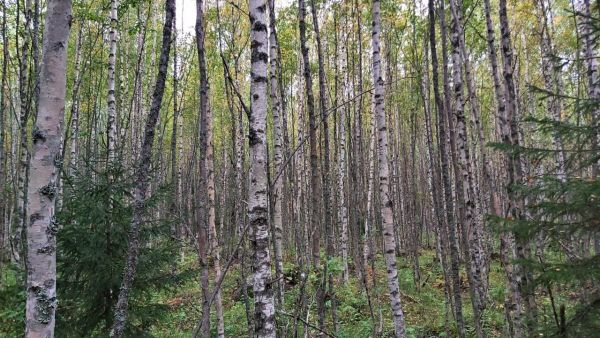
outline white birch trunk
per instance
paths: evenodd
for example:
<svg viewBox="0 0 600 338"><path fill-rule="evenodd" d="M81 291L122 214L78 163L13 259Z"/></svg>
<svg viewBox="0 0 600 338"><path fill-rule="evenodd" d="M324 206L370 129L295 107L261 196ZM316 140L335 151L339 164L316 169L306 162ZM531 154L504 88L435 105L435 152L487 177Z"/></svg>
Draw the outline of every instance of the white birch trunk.
<svg viewBox="0 0 600 338"><path fill-rule="evenodd" d="M369 161L367 185L367 200L365 213L364 236L362 252L363 250L363 260L364 270L366 273L369 262L369 258L371 255L371 245L373 242L370 237L371 235L371 224L373 204L373 192L375 180L375 154L376 150L375 148L377 131L375 125L374 126L375 119L372 119L371 128L371 132L368 157Z"/></svg>
<svg viewBox="0 0 600 338"><path fill-rule="evenodd" d="M374 111L378 134L378 155L379 173L380 209L382 220L384 243L384 254L386 263L389 293L396 337L406 337L404 314L402 309L398 279L398 273L396 263L396 241L394 235L393 213L389 185L388 140L384 102L385 93L383 76L381 71L380 38L381 31L380 4L380 0L373 0L372 3L372 66L374 89L373 93Z"/></svg>
<svg viewBox="0 0 600 338"><path fill-rule="evenodd" d="M215 190L214 167L214 157L212 125L212 113L209 107L207 110L207 117L206 121L208 125L206 130L207 146L206 159L207 181L207 216L208 227L210 242L210 250L212 255L215 275L214 280L216 281L220 279L222 274L221 267L221 248L219 244L216 228L215 203ZM221 338L225 336L224 331L224 327L223 310L221 293L220 288L216 291L214 303L217 320L217 336Z"/></svg>
<svg viewBox="0 0 600 338"><path fill-rule="evenodd" d="M506 0L499 0L499 18L501 30L501 48L503 64L504 91L506 99L506 107L504 114L500 116L502 142L509 146L519 146L519 136L516 123L516 94L513 76L514 66L513 53L506 7ZM525 314L530 315L524 311L523 305L524 273L522 265L511 262L511 258L515 256L515 236L509 233L501 234L501 242L500 253L504 266L509 288L509 295L506 301L507 316L513 319L509 321L510 334L516 337L527 336ZM508 173L508 188L522 180L521 158L510 155L505 159ZM507 189L508 200L508 213L514 219L521 218L521 209L522 203L511 189Z"/></svg>
<svg viewBox="0 0 600 338"><path fill-rule="evenodd" d="M250 158L250 181L248 201L248 215L253 234L252 243L254 251L254 276L253 287L255 310L255 337L276 337L275 318L275 311L272 287L271 272L271 260L269 246L268 204L267 190L268 188L266 167L267 163L266 142L267 96L267 74L268 46L266 8L266 0L249 0L249 12L251 28L250 36L251 40L251 85L250 89L251 105L249 136Z"/></svg>
<svg viewBox="0 0 600 338"><path fill-rule="evenodd" d="M270 94L273 117L274 139L274 151L275 173L272 192L273 204L273 217L275 266L276 276L278 287L278 301L282 306L284 299L283 253L282 238L283 234L282 203L284 190L283 185L284 174L283 171L282 124L283 106L281 102L277 72L278 68L277 64L278 60L277 54L278 46L278 42L275 23L275 7L274 0L269 0L269 24L270 32L269 36L270 82Z"/></svg>
<svg viewBox="0 0 600 338"><path fill-rule="evenodd" d="M348 211L346 201L346 188L345 184L346 180L346 168L347 164L346 155L346 116L349 110L346 104L340 111L339 128L338 178L338 217L341 227L341 241L340 245L342 257L343 273L343 280L346 285L349 279L348 258ZM346 47L345 43L342 48L342 72L345 77L345 82L343 94L343 100L349 97L349 84L348 65Z"/></svg>
<svg viewBox="0 0 600 338"><path fill-rule="evenodd" d="M42 61L39 84L40 92L38 104L39 115L34 127L32 156L30 164L31 181L29 187L30 202L26 208L30 217L27 228L27 281L26 326L25 337L30 338L44 337L49 338L54 336L56 300L56 241L57 225L54 218L54 205L56 194L57 166L54 160L59 154L61 135L61 125L64 115L66 88L67 47L71 20L71 0L55 0L48 3L43 44Z"/></svg>
<svg viewBox="0 0 600 338"><path fill-rule="evenodd" d="M468 231L475 229L477 212L474 189L473 190L474 180L470 159L466 120L464 112L463 79L462 66L463 62L461 48L461 26L462 18L461 9L456 0L450 0L452 18L451 35L453 68L452 66L453 87L455 98L454 113L457 122L456 126L457 130L456 139L458 151L459 173L460 180L457 184L462 192L464 207L462 211L462 228L463 248L465 259L468 259L467 270L471 296L471 301L474 313L476 330L479 337L483 336L481 324L482 300L479 291L482 287L481 272L478 268L477 236L469 236Z"/></svg>
<svg viewBox="0 0 600 338"><path fill-rule="evenodd" d="M19 136L20 142L18 155L19 159L17 178L17 204L15 228L13 239L13 257L16 262L20 264L24 263L21 256L24 252L23 245L23 228L26 224L27 210L28 184L28 162L29 158L27 125L30 114L28 107L28 97L31 91L28 90L29 76L29 54L31 35L31 18L32 14L31 5L31 1L27 0L25 3L24 15L25 19L23 37L23 43L20 47L19 74L19 98L20 102L19 113Z"/></svg>
<svg viewBox="0 0 600 338"><path fill-rule="evenodd" d="M78 94L81 81L81 57L82 49L83 27L80 28L77 40L77 45L75 64L75 88L73 91L71 114L71 137L70 156L69 175L73 175L75 170L77 169L79 138L79 99Z"/></svg>
<svg viewBox="0 0 600 338"><path fill-rule="evenodd" d="M116 127L116 109L115 86L115 75L118 31L117 33L118 17L117 11L118 5L118 0L111 0L110 20L109 43L108 75L108 86L107 109L108 113L107 128L107 158L109 166L114 161L115 151Z"/></svg>
<svg viewBox="0 0 600 338"><path fill-rule="evenodd" d="M545 5L544 0L535 0L540 16L539 30L540 38L540 45L542 56L542 73L544 80L545 89L553 95L548 98L549 102L547 107L553 120L557 122L561 122L562 108L562 102L559 96L562 92L562 84L560 71L561 66L556 56L551 37L552 22L548 22L549 9ZM553 146L556 153L556 177L563 182L566 178L565 159L564 148L562 138L557 132L553 132L552 137Z"/></svg>

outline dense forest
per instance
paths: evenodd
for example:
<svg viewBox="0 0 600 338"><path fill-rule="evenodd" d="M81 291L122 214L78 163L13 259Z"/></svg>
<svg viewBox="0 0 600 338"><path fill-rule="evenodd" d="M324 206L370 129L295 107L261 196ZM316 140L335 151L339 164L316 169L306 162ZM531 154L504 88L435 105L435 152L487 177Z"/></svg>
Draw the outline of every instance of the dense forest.
<svg viewBox="0 0 600 338"><path fill-rule="evenodd" d="M595 337L600 328L600 0L254 0L1 0L0 171L0 336L5 337L499 337Z"/></svg>

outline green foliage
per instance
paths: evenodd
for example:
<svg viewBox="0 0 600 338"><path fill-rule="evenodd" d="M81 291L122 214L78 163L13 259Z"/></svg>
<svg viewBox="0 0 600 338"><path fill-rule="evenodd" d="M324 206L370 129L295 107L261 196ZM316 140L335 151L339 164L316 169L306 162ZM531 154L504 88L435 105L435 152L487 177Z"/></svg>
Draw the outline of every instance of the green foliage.
<svg viewBox="0 0 600 338"><path fill-rule="evenodd" d="M600 199L600 182L591 169L600 157L600 150L596 145L597 129L592 111L600 106L599 102L559 96L549 92L534 88L541 96L542 102L561 99L564 105L572 109L567 115L579 117L561 121L530 116L524 119L524 127L529 129L536 142L527 146L512 146L497 144L492 146L536 168L534 172L524 172L522 179L509 188L523 206L517 219L493 217L492 222L498 229L511 231L524 243L538 243L537 253L517 261L534 279L528 290L544 290L548 299L541 302L541 313L552 313L537 325L537 329L543 334L571 336L592 336L600 327L600 291L597 284L600 279L600 255L597 248L592 252L587 244L598 236L600 229ZM560 139L563 146L565 175L561 178L557 155L559 150L551 139ZM564 293L555 296L549 292L555 288L571 290L569 300L563 297ZM492 295L496 300L503 294L498 290L492 289ZM559 309L562 305L566 307L563 315ZM593 121L588 124L581 121Z"/></svg>
<svg viewBox="0 0 600 338"><path fill-rule="evenodd" d="M112 325L113 309L117 301L128 244L128 235L132 214L131 192L133 188L133 181L118 164L108 169L95 171L88 165L85 171L79 172L65 181L65 205L57 217L62 227L58 236L58 255L57 260L59 303L57 314L57 331L59 336L105 336ZM157 218L155 213L156 207L165 197L160 188L146 203L146 210L154 210L146 215L141 231L141 246L136 279L130 300L127 335L138 337L148 336L149 328L165 315L168 307L154 298L155 293L175 287L184 278L189 277L190 270L174 274L177 246L169 237L169 221Z"/></svg>
<svg viewBox="0 0 600 338"><path fill-rule="evenodd" d="M341 257L337 256L334 256L329 259L327 263L327 267L329 272L333 274L338 274L343 272L343 263Z"/></svg>
<svg viewBox="0 0 600 338"><path fill-rule="evenodd" d="M0 268L0 336L7 337L14 337L19 336L23 332L24 324L23 317L24 319L26 293L23 284L25 277L24 272L13 265L7 265Z"/></svg>

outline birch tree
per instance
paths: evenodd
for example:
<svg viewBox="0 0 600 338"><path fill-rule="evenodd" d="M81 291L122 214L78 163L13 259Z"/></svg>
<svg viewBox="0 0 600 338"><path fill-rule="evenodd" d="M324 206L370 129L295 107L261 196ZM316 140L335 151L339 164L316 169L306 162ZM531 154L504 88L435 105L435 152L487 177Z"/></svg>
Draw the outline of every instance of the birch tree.
<svg viewBox="0 0 600 338"><path fill-rule="evenodd" d="M110 19L109 42L108 75L108 85L107 108L108 113L107 122L107 158L109 166L114 161L116 136L116 110L115 83L116 61L117 47L118 31L117 33L118 17L118 0L111 0L111 6L109 18Z"/></svg>
<svg viewBox="0 0 600 338"><path fill-rule="evenodd" d="M267 79L268 45L266 9L267 5L266 0L251 0L249 4L251 51L251 82L250 86L251 110L249 118L250 180L248 203L248 216L253 236L251 240L254 251L254 272L253 289L255 310L254 315L255 337L276 337L275 320L275 311L271 275L271 258L269 246L268 203L267 191L268 187L266 167L267 163L266 144L267 96Z"/></svg>
<svg viewBox="0 0 600 338"><path fill-rule="evenodd" d="M456 181L462 191L462 205L463 209L462 226L463 251L465 259L469 260L467 264L467 273L469 281L471 300L478 337L484 336L481 325L482 315L482 300L478 291L481 287L481 280L482 276L478 270L476 245L477 237L469 237L467 231L476 227L476 216L475 193L473 188L474 180L471 166L467 130L464 111L463 74L461 67L463 63L461 48L461 34L462 10L456 0L451 0L450 4L452 17L451 36L453 66L452 71L453 88L455 101L453 108L456 119L457 136L456 140L458 148L457 156L460 167L460 181Z"/></svg>
<svg viewBox="0 0 600 338"><path fill-rule="evenodd" d="M273 203L273 219L275 264L276 278L278 282L278 298L279 304L283 304L284 288L283 263L283 247L282 243L283 231L283 214L282 203L284 190L283 187L283 151L282 118L285 113L281 101L281 92L279 87L278 74L281 71L279 67L280 61L278 55L278 43L276 25L275 0L269 0L269 74L270 94L273 116L274 140L274 151L275 173L272 195Z"/></svg>
<svg viewBox="0 0 600 338"><path fill-rule="evenodd" d="M140 228L143 224L145 210L144 205L148 191L150 167L156 126L163 98L172 39L171 36L175 11L175 0L167 0L165 4L165 21L162 32L162 44L157 77L152 96L152 101L145 127L140 157L136 170L136 178L134 192L134 207L129 236L128 248L121 286L115 310L113 323L110 333L110 337L122 337L126 326L129 299L136 273L140 246Z"/></svg>
<svg viewBox="0 0 600 338"><path fill-rule="evenodd" d="M528 288L528 282L522 265L510 263L511 252L516 251L515 255L519 259L524 259L525 242L515 234L514 243L512 238L507 235L501 236L501 255L505 265L505 271L510 292L507 303L509 322L512 326L512 334L516 337L526 335L526 323L524 303L522 292ZM514 62L513 50L505 0L499 0L499 18L501 30L501 49L503 64L503 76L504 92L506 96L506 108L503 115L500 114L502 143L514 147L519 145L519 137L516 123L517 117L517 100L514 79ZM508 213L513 219L522 219L522 210L523 206L512 186L522 181L522 174L521 161L517 156L511 154L505 159L508 172L507 193L509 198ZM526 309L533 312L532 308Z"/></svg>
<svg viewBox="0 0 600 338"><path fill-rule="evenodd" d="M18 177L17 189L18 197L16 207L16 216L15 229L13 239L13 258L22 265L24 262L21 257L24 253L23 240L23 229L26 224L28 197L29 168L28 163L30 156L28 146L28 122L30 117L31 91L29 84L29 61L32 30L31 23L31 17L33 16L31 0L25 1L24 15L23 42L20 48L17 52L18 57L19 73L19 129L20 133Z"/></svg>
<svg viewBox="0 0 600 338"><path fill-rule="evenodd" d="M464 338L464 320L462 312L462 299L460 289L460 277L459 273L460 265L459 249L452 193L452 186L450 180L450 170L446 131L447 126L445 109L449 109L442 98L439 89L439 69L436 44L435 23L435 11L434 0L429 0L429 33L432 64L432 75L434 98L436 107L438 126L438 144L441 161L442 183L444 195L445 207L445 216L448 227L448 245L450 252L450 263L451 285L454 309L453 309L459 336ZM443 228L443 223L438 226Z"/></svg>
<svg viewBox="0 0 600 338"><path fill-rule="evenodd" d="M310 224L311 226L312 262L315 267L318 267L320 263L320 233L319 210L320 212L319 201L318 156L317 151L316 124L316 115L314 103L314 96L312 90L312 78L309 59L309 49L307 45L306 26L305 18L306 14L306 4L305 0L298 0L299 7L298 14L298 20L303 69L303 73L306 97L306 107L308 111L309 123L308 131L310 152L309 158L310 166Z"/></svg>
<svg viewBox="0 0 600 338"><path fill-rule="evenodd" d="M349 279L348 262L348 216L346 188L347 159L346 150L346 121L348 113L350 110L346 105L339 110L339 123L338 132L339 136L338 169L338 219L340 223L341 231L340 235L341 239L340 247L342 256L343 274L343 281L347 284ZM348 66L346 42L342 47L342 71L345 83L342 98L345 100L349 95L348 75L349 71Z"/></svg>
<svg viewBox="0 0 600 338"><path fill-rule="evenodd" d="M209 87L205 54L205 47L204 43L205 35L205 20L203 7L204 5L204 0L196 0L196 44L198 56L200 84L199 90L200 98L199 117L200 123L199 127L200 155L200 180L199 195L200 201L199 205L202 209L197 211L201 214L198 226L205 230L200 230L200 232L206 231L209 241L209 245L207 248L212 255L214 264L215 280L219 279L221 275L221 249L217 238L215 214L215 191L212 116L212 113L209 102ZM217 318L217 333L219 337L224 337L224 329L222 303L220 289L216 289L214 301ZM209 332L208 327L204 327L205 332ZM204 311L203 316L210 315ZM201 256L206 253L200 253Z"/></svg>
<svg viewBox="0 0 600 338"><path fill-rule="evenodd" d="M54 0L48 2L45 27L40 78L40 92L38 104L39 115L34 127L32 155L30 163L31 180L28 193L31 198L26 210L31 216L27 228L27 289L25 337L54 337L56 298L56 236L58 229L54 215L54 204L56 196L57 167L55 159L59 156L61 137L61 126L64 115L66 88L67 45L70 31L71 5L70 0Z"/></svg>
<svg viewBox="0 0 600 338"><path fill-rule="evenodd" d="M2 34L2 41L3 45L2 52L3 57L2 66L2 72L0 80L0 199L7 201L8 197L5 191L4 192L6 167L5 162L5 132L7 104L6 92L8 59L8 38L7 34ZM0 229L0 255L0 259L4 259L5 251L7 244L6 238L10 238L10 227L5 216L8 204L2 203L0 205L0 220L2 220L4 224ZM2 30L6 32L7 22L7 7L6 0L3 0L2 5Z"/></svg>
<svg viewBox="0 0 600 338"><path fill-rule="evenodd" d="M381 31L380 0L372 0L372 69L374 88L373 94L374 110L373 114L376 121L378 139L378 159L379 177L380 211L383 224L384 250L384 256L386 261L388 285L395 332L395 337L406 337L405 324L405 320L400 298L400 293L398 281L398 272L396 262L396 241L394 235L394 229L392 205L389 186L388 141L385 110L384 103L385 93L384 82L381 70L381 58L380 37Z"/></svg>

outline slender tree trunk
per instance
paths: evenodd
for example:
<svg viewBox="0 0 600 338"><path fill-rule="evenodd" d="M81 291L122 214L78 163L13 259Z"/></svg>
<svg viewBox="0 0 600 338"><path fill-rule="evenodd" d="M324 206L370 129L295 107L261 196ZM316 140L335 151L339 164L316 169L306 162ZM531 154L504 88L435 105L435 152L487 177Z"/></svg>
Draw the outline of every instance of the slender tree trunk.
<svg viewBox="0 0 600 338"><path fill-rule="evenodd" d="M511 337L515 336L514 328L517 328L518 336L521 336L523 333L516 324L520 319L521 313L520 295L515 287L513 271L509 256L509 247L511 243L509 239L509 234L503 232L500 239L501 243L500 254L501 260L504 265L509 287L509 295L506 300L507 305L506 308L506 317ZM499 78L498 70L497 53L495 43L495 36L493 24L491 16L491 8L489 0L484 1L486 19L487 35L488 52L491 65L497 109L497 128L502 136L502 122L505 121L506 111L505 93ZM507 37L503 36L501 42L505 46ZM503 28L502 33L507 34L506 28ZM514 300L518 300L515 304Z"/></svg>
<svg viewBox="0 0 600 338"><path fill-rule="evenodd" d="M78 157L79 135L79 127L80 123L79 118L79 90L81 83L81 56L82 50L83 26L80 26L77 39L75 63L75 73L74 80L75 82L72 94L71 117L71 137L70 156L69 175L72 176L77 168Z"/></svg>
<svg viewBox="0 0 600 338"><path fill-rule="evenodd" d="M254 283L253 287L255 310L255 337L276 337L275 318L275 310L271 282L271 260L269 246L269 238L267 188L268 190L266 167L268 158L266 152L267 91L267 78L268 44L266 8L267 4L265 0L250 0L249 7L251 30L250 34L251 44L251 82L250 93L252 103L250 116L249 141L251 163L250 170L250 184L248 200L248 216L253 232L252 244L254 251Z"/></svg>
<svg viewBox="0 0 600 338"><path fill-rule="evenodd" d="M46 16L41 72L40 77L39 115L34 128L31 167L32 178L29 187L30 202L27 207L28 214L32 216L27 227L27 292L25 337L54 337L56 299L56 241L57 225L54 220L54 200L56 196L56 181L58 173L55 162L46 159L57 157L62 134L60 128L64 113L66 90L66 78L67 46L70 28L71 12L71 2L67 0L49 1Z"/></svg>
<svg viewBox="0 0 600 338"><path fill-rule="evenodd" d="M221 250L217 236L215 214L215 191L214 168L214 160L212 122L212 112L209 105L209 88L206 63L204 42L205 38L205 20L203 10L203 0L197 0L196 42L198 54L200 73L200 177L200 197L202 212L203 210L201 225L207 229L210 242L209 250L212 254L215 276L215 280L220 279L221 273ZM217 320L217 333L218 337L224 337L224 327L221 292L217 288L214 301Z"/></svg>
<svg viewBox="0 0 600 338"><path fill-rule="evenodd" d="M319 104L321 112L321 121L322 125L321 132L323 142L321 148L323 153L322 160L322 188L322 199L324 214L324 221L326 249L326 258L327 260L334 255L333 244L332 218L331 203L330 198L331 194L330 161L329 133L327 107L327 98L325 77L324 60L319 27L318 12L315 4L315 0L311 0L311 9L317 49L319 81ZM325 298L326 292L331 299L333 313L335 313L335 302L333 281L333 277L328 271L327 263L323 268L323 275L322 284L318 292L317 298L319 310L319 325L321 330L325 330ZM328 286L328 279L331 283Z"/></svg>
<svg viewBox="0 0 600 338"><path fill-rule="evenodd" d="M194 220L196 223L196 234L198 246L198 256L200 271L200 285L202 297L202 311L199 332L202 338L210 338L210 300L211 296L209 286L209 264L208 260L209 242L209 237L205 212L206 206L201 201L206 201L207 197L202 195L207 191L204 189L196 188L196 195L193 202L194 208ZM195 182L197 187L201 187L205 184L202 180L201 175L195 179L201 182Z"/></svg>
<svg viewBox="0 0 600 338"><path fill-rule="evenodd" d="M170 212L171 216L178 221L181 214L180 210L181 200L181 193L178 175L178 147L179 117L178 102L179 92L178 86L179 82L178 73L178 65L177 42L178 37L176 23L176 13L173 22L173 75L172 79L173 83L173 117L171 139L170 145L171 159L170 158L171 166L171 197ZM176 242L179 238L179 224L175 223L171 225L171 236L173 241ZM175 269L176 265L172 268Z"/></svg>
<svg viewBox="0 0 600 338"><path fill-rule="evenodd" d="M375 179L375 172L376 170L375 165L376 149L375 149L377 137L377 130L375 124L375 119L372 119L371 126L371 133L369 145L369 151L368 155L369 161L367 184L366 210L364 222L364 235L362 253L362 259L363 265L362 270L366 273L369 264L373 259L372 255L375 250L376 249L371 247L373 243L372 238L372 221L373 217L372 213L373 207L373 194ZM368 289L368 281L365 273L365 288ZM373 278L375 279L375 271L372 269Z"/></svg>
<svg viewBox="0 0 600 338"><path fill-rule="evenodd" d="M434 141L431 111L427 105L425 105L426 119L426 130L427 146L430 165L432 196L433 206L437 224L436 230L438 239L440 263L444 274L445 284L445 292L447 296L447 306L451 306L457 319L458 332L460 337L464 337L464 325L462 317L462 311L455 308L452 299L452 279L449 273L447 258L445 251L449 246L447 242L449 237L448 234L447 220L445 215L448 211L444 212L443 194L445 186L439 183L440 175L437 173L440 168L439 157L434 153L433 146ZM433 82L434 98L438 114L438 119L440 119L439 111L443 109L443 104L440 97L439 89L437 51L436 47L435 28L435 11L434 0L429 0L428 4L429 26L429 44L431 51L433 70ZM443 157L445 149L445 125L438 126L438 132L444 136L438 139L438 146ZM428 64L426 61L425 74L424 74L426 80L423 85L423 92L428 93L430 86L428 80ZM442 164L443 171L442 175L447 175L447 162L445 169ZM430 100L428 95L424 95L424 98L428 103ZM425 55L427 55L427 50L424 51ZM444 121L443 116L440 120Z"/></svg>
<svg viewBox="0 0 600 338"><path fill-rule="evenodd" d="M306 205L304 202L306 198L305 172L306 166L305 167L306 160L303 151L298 151L296 157L296 196L295 205L297 220L297 229L301 234L300 242L297 246L298 254L298 262L301 267L305 263L308 265L310 254L309 240L308 217L304 217L306 208L302 208L302 205ZM305 142L306 135L304 134L305 122L305 106L303 97L299 97L297 144ZM303 77L304 71L304 65L300 61L299 72L299 88L303 88L306 84Z"/></svg>
<svg viewBox="0 0 600 338"><path fill-rule="evenodd" d="M398 273L396 263L396 241L394 235L393 212L389 186L388 141L386 122L386 117L384 103L385 94L384 81L381 72L381 63L380 34L381 30L380 7L380 0L373 0L372 3L372 51L373 55L372 66L374 89L373 93L374 111L378 134L378 150L380 205L380 209L383 225L384 247L384 253L387 269L388 285L396 337L406 337L404 314L402 310L398 280Z"/></svg>
<svg viewBox="0 0 600 338"><path fill-rule="evenodd" d="M348 158L349 180L348 186L353 188L349 191L348 201L348 205L356 206L349 210L349 219L350 249L351 253L354 257L354 269L359 280L366 280L363 274L366 262L363 262L360 236L362 232L360 207L361 209L361 182L360 163L362 156L362 147L359 143L360 137L360 130L356 129L357 120L360 114L357 101L355 99L351 106L348 105L348 113L346 126L348 142ZM350 95L356 95L356 80L355 71L354 42L350 46L352 34L349 33L347 38L346 59L348 71L346 75L346 86L348 93L345 99L350 100ZM353 13L356 9L356 4L352 9ZM366 291L366 283L362 284ZM358 24L361 18L357 17ZM348 20L344 24L349 25ZM358 30L359 35L361 30Z"/></svg>
<svg viewBox="0 0 600 338"><path fill-rule="evenodd" d="M304 80L305 82L306 102L309 118L309 127L310 165L310 186L311 190L310 197L311 202L310 221L312 234L311 238L313 262L313 266L318 267L320 264L320 234L321 230L319 218L320 205L319 204L319 192L318 163L316 129L316 114L314 104L314 98L312 90L312 79L308 52L305 17L306 15L306 5L305 0L299 0L299 9L298 16L301 48Z"/></svg>
<svg viewBox="0 0 600 338"><path fill-rule="evenodd" d="M200 98L199 127L200 151L200 183L199 191L200 217L198 226L202 228L208 236L209 243L205 250L211 250L215 273L215 280L219 280L221 273L220 258L221 254L217 236L215 221L215 205L214 160L212 138L212 114L209 104L209 88L205 55L205 20L203 8L204 0L196 0L196 39L199 67L200 86L199 90ZM224 329L221 294L217 289L214 301L217 319L217 333L219 337L224 337ZM202 315L204 324L209 323L210 309L204 308ZM206 335L210 332L210 326L202 326L202 333ZM199 252L200 257L205 256L208 252ZM207 287L206 281L203 281L203 289ZM207 299L204 299L204 306L207 306ZM203 271L203 278L207 277Z"/></svg>
<svg viewBox="0 0 600 338"><path fill-rule="evenodd" d="M519 145L519 139L516 121L516 94L513 75L514 65L512 46L506 6L506 0L499 0L499 15L501 31L501 48L503 63L504 90L506 97L506 110L500 117L502 142L509 146L514 147ZM509 234L502 234L501 239L501 257L503 261L507 278L509 285L510 295L507 312L512 318L512 332L516 338L526 335L526 327L522 303L523 299L522 292L527 289L528 282L522 265L510 263L510 254L514 249L514 244ZM513 219L521 219L521 203L512 187L522 181L522 170L519 156L509 153L506 159L506 163L508 174L507 191L509 199L508 212ZM515 234L515 240L517 247L517 258L525 258L522 249L525 244L521 238Z"/></svg>
<svg viewBox="0 0 600 338"><path fill-rule="evenodd" d="M0 198L3 202L0 205L0 221L2 225L0 229L0 269L3 268L5 250L7 242L6 240L10 233L10 224L5 217L7 207L10 205L8 197L5 193L5 174L6 170L5 157L5 148L4 144L5 140L6 112L8 109L5 92L7 85L8 50L8 34L6 33L7 21L7 0L3 0L2 5L2 31L4 32L2 35L3 50L2 71L0 85Z"/></svg>
<svg viewBox="0 0 600 338"><path fill-rule="evenodd" d="M60 156L62 160L59 165L59 173L63 172L65 164L65 156L67 148L67 143L71 136L71 144L70 151L71 155L67 172L70 177L73 177L77 160L77 153L76 149L77 145L77 138L79 134L79 93L81 82L81 59L83 36L83 25L81 24L78 29L76 46L75 49L75 64L72 94L71 95L71 113L69 122L64 133L61 142ZM64 185L60 173L57 179L57 185L58 193L55 206L56 210L60 212L62 209L63 195L63 187Z"/></svg>
<svg viewBox="0 0 600 338"><path fill-rule="evenodd" d="M460 249L460 220L462 216L462 210L458 205L459 201L462 201L462 189L459 189L458 182L460 182L458 161L456 143L455 117L452 113L450 81L451 82L448 61L448 49L447 36L448 38L444 1L441 1L439 10L440 32L442 52L442 73L443 83L442 81L443 92L444 118L446 121L448 136L446 140L449 150L446 154L451 172L454 177L454 183L450 178L449 182L451 183L449 191L452 198L450 202L446 205L452 213L455 219L454 226L456 230L456 247ZM456 294L460 296L460 292ZM449 225L450 229L453 226Z"/></svg>
<svg viewBox="0 0 600 338"><path fill-rule="evenodd" d="M505 96L499 76L497 51L495 43L495 35L490 3L490 0L484 0L484 7L486 22L486 32L488 56L491 64L492 76L494 87L494 91L498 114L498 116L503 116L506 108ZM496 121L496 127L497 131L500 131L499 119L497 116Z"/></svg>
<svg viewBox="0 0 600 338"><path fill-rule="evenodd" d="M550 31L552 23L547 20L548 10L543 0L535 0L536 5L540 19L539 25L540 45L542 56L542 73L544 80L545 89L551 94L548 98L549 103L547 108L549 111L553 120L557 122L561 122L562 108L562 104L560 96L563 91L561 78L561 69L560 60L555 52ZM556 131L552 136L553 145L556 152L556 174L558 179L562 181L566 180L565 165L565 159L564 148L562 138Z"/></svg>
<svg viewBox="0 0 600 338"><path fill-rule="evenodd" d="M468 259L467 270L476 329L478 337L484 337L481 325L482 316L482 310L481 299L478 291L481 287L481 276L475 263L477 260L475 247L477 238L472 236L470 238L467 232L477 226L475 217L477 212L475 198L476 198L473 187L474 182L470 159L468 139L464 110L463 83L463 76L461 66L463 64L460 39L462 16L461 9L455 0L450 1L452 17L451 35L453 68L453 87L455 99L454 112L457 122L457 135L458 157L460 168L460 181L456 181L462 191L463 201L462 233L464 258Z"/></svg>
<svg viewBox="0 0 600 338"><path fill-rule="evenodd" d="M115 153L116 131L116 119L117 111L115 93L115 80L116 64L117 44L118 34L117 30L118 20L118 0L111 0L110 20L109 43L108 76L108 86L107 109L108 113L107 126L107 158L109 166L114 161Z"/></svg>
<svg viewBox="0 0 600 338"><path fill-rule="evenodd" d="M172 41L171 36L175 11L175 0L167 0L165 4L165 11L166 15L162 35L162 44L158 72L152 98L152 102L145 128L143 141L136 173L136 179L134 191L134 205L129 240L128 250L118 299L115 309L113 324L110 333L110 337L122 337L126 326L128 306L128 300L136 273L140 244L140 228L143 222L144 208L149 182L150 165L155 135L155 129L159 114L164 92L170 51Z"/></svg>
<svg viewBox="0 0 600 338"><path fill-rule="evenodd" d="M22 46L19 47L20 54L19 63L19 97L20 101L19 120L20 141L19 152L19 167L17 189L17 204L15 228L13 239L13 258L18 263L25 264L21 257L24 253L23 240L23 233L25 226L26 218L28 183L28 176L29 172L28 167L29 152L28 147L28 134L27 127L30 114L31 92L28 88L29 60L29 54L31 35L31 18L32 14L31 5L31 0L26 0L24 12L25 19ZM17 4L17 12L19 9L19 1ZM19 17L17 13L17 22ZM18 21L17 23L17 32L18 30Z"/></svg>
<svg viewBox="0 0 600 338"><path fill-rule="evenodd" d="M340 245L343 269L343 280L346 285L349 279L348 260L348 212L346 200L346 170L347 166L346 151L346 123L347 116L350 110L346 104L340 110L338 128L339 139L338 166L338 217L341 227L341 241ZM345 75L343 101L349 96L348 82L349 80L348 73L349 73L346 47L347 43L344 43L342 47L342 73Z"/></svg>
<svg viewBox="0 0 600 338"><path fill-rule="evenodd" d="M284 108L281 102L278 73L281 72L278 54L278 41L276 27L275 0L269 0L269 24L270 32L269 36L270 78L270 95L273 114L274 136L274 150L275 172L272 195L273 200L273 216L275 267L278 290L278 302L282 307L284 299L283 253L282 239L283 235L282 202L284 198L283 179L284 181L283 169L282 118L285 113Z"/></svg>
<svg viewBox="0 0 600 338"><path fill-rule="evenodd" d="M474 273L479 276L479 282L477 286L478 295L481 311L485 309L487 300L488 286L487 257L485 244L484 225L484 208L496 205L494 198L495 185L491 173L491 166L488 153L485 147L485 139L481 120L482 116L479 101L475 89L473 69L467 52L467 48L464 36L464 23L462 19L459 26L459 41L465 72L465 76L467 91L471 113L471 118L476 140L472 154L473 169L472 188L471 188L474 193L473 200L475 204L474 225L470 230L471 234L472 256L472 262ZM481 165L481 171L482 175L477 175L479 162ZM483 190L480 186L478 178L483 178ZM499 210L491 209L496 215L500 215ZM462 4L457 7L462 11ZM478 141L478 147L475 146Z"/></svg>

